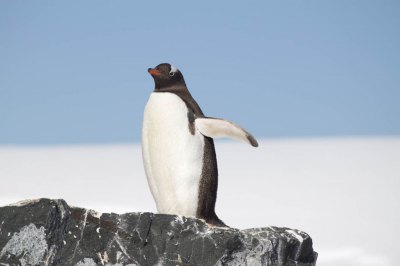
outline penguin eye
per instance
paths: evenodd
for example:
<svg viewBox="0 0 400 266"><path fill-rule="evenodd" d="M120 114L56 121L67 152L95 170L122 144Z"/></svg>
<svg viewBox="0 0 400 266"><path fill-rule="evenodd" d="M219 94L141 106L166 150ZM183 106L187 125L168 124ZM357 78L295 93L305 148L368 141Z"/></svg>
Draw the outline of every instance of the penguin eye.
<svg viewBox="0 0 400 266"><path fill-rule="evenodd" d="M169 74L171 77L175 75L175 72L169 72Z"/></svg>

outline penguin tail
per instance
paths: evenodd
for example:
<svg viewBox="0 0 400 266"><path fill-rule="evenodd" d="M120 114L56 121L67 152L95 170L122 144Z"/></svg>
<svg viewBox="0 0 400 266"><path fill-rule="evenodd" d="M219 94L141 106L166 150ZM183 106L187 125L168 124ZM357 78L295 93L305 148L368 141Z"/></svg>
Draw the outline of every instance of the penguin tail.
<svg viewBox="0 0 400 266"><path fill-rule="evenodd" d="M206 223L212 226L219 227L230 227L228 226L221 220L215 215L216 216L211 217L207 219L206 218Z"/></svg>

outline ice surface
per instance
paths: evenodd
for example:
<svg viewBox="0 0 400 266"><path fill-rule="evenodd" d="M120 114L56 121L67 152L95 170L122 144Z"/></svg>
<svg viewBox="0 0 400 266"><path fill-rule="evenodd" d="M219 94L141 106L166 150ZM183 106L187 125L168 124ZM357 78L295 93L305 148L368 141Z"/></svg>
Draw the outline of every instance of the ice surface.
<svg viewBox="0 0 400 266"><path fill-rule="evenodd" d="M240 228L262 227L273 225L300 229L310 234L314 241L314 248L319 253L318 266L344 265L396 265L397 259L400 217L400 137L386 138L361 138L260 140L260 147L256 149L241 143L215 141L220 171L217 213L228 225ZM33 199L41 197L62 198L72 205L95 209L100 212L156 211L148 188L142 165L140 145L99 145L95 146L20 147L0 146L0 205L5 205L25 199Z"/></svg>

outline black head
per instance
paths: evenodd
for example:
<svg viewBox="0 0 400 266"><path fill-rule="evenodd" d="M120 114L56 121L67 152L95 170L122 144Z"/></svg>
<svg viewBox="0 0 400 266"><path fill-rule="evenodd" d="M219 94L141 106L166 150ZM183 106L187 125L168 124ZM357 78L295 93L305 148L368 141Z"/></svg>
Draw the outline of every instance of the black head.
<svg viewBox="0 0 400 266"><path fill-rule="evenodd" d="M176 88L186 87L186 86L182 73L176 68L167 63L164 63L160 64L154 68L149 68L148 71L150 73L153 78L155 82L155 90L163 91L164 90L170 90Z"/></svg>

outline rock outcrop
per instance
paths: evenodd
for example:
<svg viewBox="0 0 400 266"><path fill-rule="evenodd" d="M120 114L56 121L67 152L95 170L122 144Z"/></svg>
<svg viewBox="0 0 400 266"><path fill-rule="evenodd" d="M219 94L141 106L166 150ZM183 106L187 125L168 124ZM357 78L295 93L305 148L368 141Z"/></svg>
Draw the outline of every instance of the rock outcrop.
<svg viewBox="0 0 400 266"><path fill-rule="evenodd" d="M210 227L202 220L177 216L148 213L129 213L120 215L112 213L98 213L92 210L68 206L64 200L38 199L0 207L0 265L144 265L308 265L315 265L317 256L312 247L312 240L306 233L293 229L274 227L240 230L232 228L222 228Z"/></svg>

